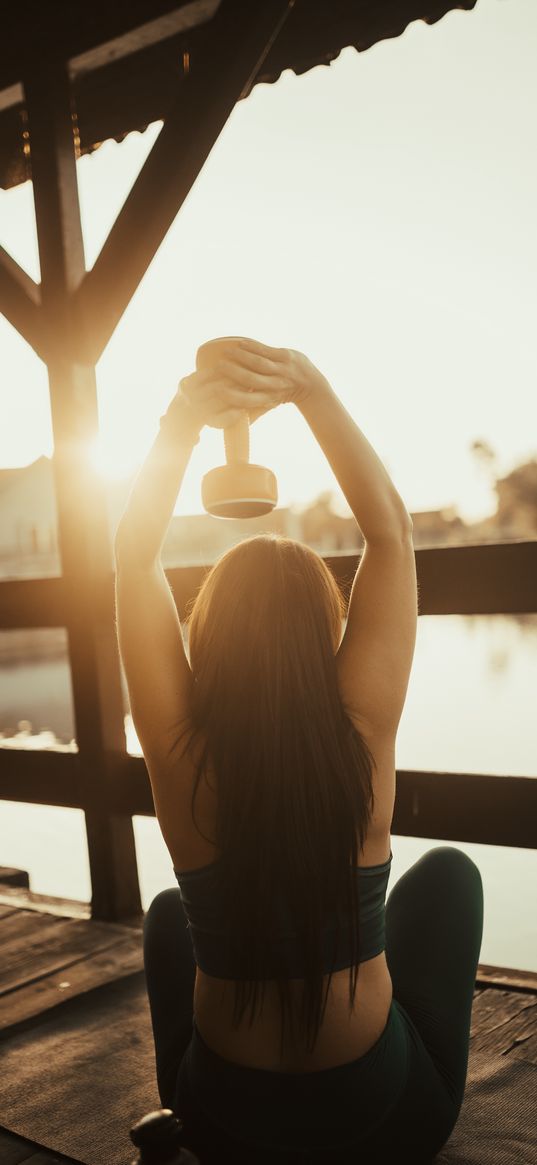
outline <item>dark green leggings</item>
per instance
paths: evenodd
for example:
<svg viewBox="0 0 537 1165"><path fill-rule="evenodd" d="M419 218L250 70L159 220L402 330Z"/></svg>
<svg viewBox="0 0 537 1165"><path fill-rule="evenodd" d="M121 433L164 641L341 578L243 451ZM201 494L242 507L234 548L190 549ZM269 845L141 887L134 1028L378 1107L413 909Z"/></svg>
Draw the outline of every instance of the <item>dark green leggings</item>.
<svg viewBox="0 0 537 1165"><path fill-rule="evenodd" d="M165 890L154 899L144 921L144 958L156 1053L157 1082L163 1106L172 1107L183 1119L186 1145L199 1153L202 1165L325 1165L389 1165L394 1160L420 1165L432 1161L453 1130L462 1103L466 1081L472 1001L483 928L483 888L479 870L470 858L453 845L430 848L397 882L388 896L386 907L386 956L393 984L393 999L386 1027L373 1047L358 1060L314 1073L292 1074L244 1067L222 1059L204 1043L193 1018L194 959L179 889Z"/></svg>

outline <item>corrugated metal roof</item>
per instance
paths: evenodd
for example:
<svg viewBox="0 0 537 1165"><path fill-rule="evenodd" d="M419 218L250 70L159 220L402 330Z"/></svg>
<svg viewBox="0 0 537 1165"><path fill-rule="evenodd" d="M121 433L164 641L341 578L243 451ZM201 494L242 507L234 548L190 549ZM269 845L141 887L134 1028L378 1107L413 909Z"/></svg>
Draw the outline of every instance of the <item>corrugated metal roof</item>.
<svg viewBox="0 0 537 1165"><path fill-rule="evenodd" d="M69 60L82 154L92 151L110 137L118 141L134 130L143 131L150 123L165 117L176 87L178 67L182 67L183 53L188 51L192 60L210 28L210 19L219 6L219 0L190 0L173 4L166 0L122 0L110 5L101 0L85 7L58 0L52 7L35 0L25 0L4 10L0 59L0 185L6 189L30 178L24 102L20 82L25 70L38 67L41 60L53 57ZM297 0L253 84L275 82L287 68L299 75L318 65L328 65L349 45L361 53L380 41L398 36L416 19L433 25L452 9L472 10L477 0L324 0ZM233 52L233 43L222 45L222 53Z"/></svg>

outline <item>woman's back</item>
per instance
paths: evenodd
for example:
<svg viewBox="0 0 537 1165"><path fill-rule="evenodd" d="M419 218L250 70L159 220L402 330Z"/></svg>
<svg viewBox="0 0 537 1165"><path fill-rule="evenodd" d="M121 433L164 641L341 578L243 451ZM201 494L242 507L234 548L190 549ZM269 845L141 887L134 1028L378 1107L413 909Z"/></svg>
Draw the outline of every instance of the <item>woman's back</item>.
<svg viewBox="0 0 537 1165"><path fill-rule="evenodd" d="M392 998L392 986L385 955L384 951L360 964L353 1009L349 1016L349 969L345 968L333 973L327 999L326 1009L313 1053L308 1052L303 1044L288 1038L282 1058L280 1047L281 1006L275 981L268 980L262 1009L251 1026L245 1022L237 1029L233 1024L234 981L208 975L197 966L194 996L194 1015L199 1032L207 1045L226 1060L246 1066L286 1072L316 1071L352 1061L366 1053L378 1039L385 1027ZM181 871L202 869L219 857L216 846L202 838L187 809L194 770L189 777L186 773L176 819L184 822L180 833L169 846L175 869ZM196 804L196 820L205 837L214 836L217 807L217 796L212 777L209 784L204 779L200 784ZM373 867L388 862L391 850L389 832L382 834L372 827L359 854L359 867ZM376 775L381 787L389 788L396 775L385 770L394 764L393 743L367 740L377 765ZM304 980L291 979L290 983L299 1000Z"/></svg>

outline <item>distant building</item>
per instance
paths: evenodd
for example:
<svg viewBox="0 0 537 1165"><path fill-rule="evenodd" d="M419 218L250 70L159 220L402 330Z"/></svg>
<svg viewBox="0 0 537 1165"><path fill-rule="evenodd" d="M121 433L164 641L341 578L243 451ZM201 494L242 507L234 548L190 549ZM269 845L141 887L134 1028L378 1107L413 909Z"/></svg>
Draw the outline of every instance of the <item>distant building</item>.
<svg viewBox="0 0 537 1165"><path fill-rule="evenodd" d="M352 552L359 550L363 545L363 537L356 521L352 516L344 517L337 514L331 509L333 496L329 490L320 494L316 500L301 513L302 532L301 539L320 553L328 555L333 552L341 552L346 550Z"/></svg>
<svg viewBox="0 0 537 1165"><path fill-rule="evenodd" d="M51 459L44 456L25 467L0 470L0 577L43 576L57 575L60 571L55 494ZM221 520L206 514L173 516L163 549L163 561L166 566L193 565L213 562L224 551L249 535L266 531L298 539L303 538L301 516L293 508L281 507L262 517L245 520ZM107 487L107 502L111 536L113 536L129 495L131 484L130 479L110 482Z"/></svg>
<svg viewBox="0 0 537 1165"><path fill-rule="evenodd" d="M227 549L252 535L267 532L278 533L286 537L302 539L300 516L291 509L282 506L261 517L249 519L219 519L207 514L186 515L173 517L164 545L162 557L165 566L211 564Z"/></svg>
<svg viewBox="0 0 537 1165"><path fill-rule="evenodd" d="M344 517L333 511L333 493L324 490L309 506L299 510L294 507L279 507L263 517L245 520L221 520L206 514L173 516L163 549L163 560L166 567L212 563L227 549L252 534L273 532L305 542L321 554L360 552L364 539L353 516ZM0 577L45 576L60 574L55 496L51 460L44 455L26 467L0 470ZM496 483L498 509L496 514L471 524L465 523L453 506L412 512L414 546L454 545L513 537L534 537L537 532L537 460L516 469ZM125 507L132 479L108 483L106 491L111 537Z"/></svg>
<svg viewBox="0 0 537 1165"><path fill-rule="evenodd" d="M48 573L56 573L59 568L56 505L51 462L49 458L42 456L28 466L0 470L0 570L3 575L9 574L11 566L14 573L19 574L29 572L32 563L40 562Z"/></svg>
<svg viewBox="0 0 537 1165"><path fill-rule="evenodd" d="M410 512L413 524L413 541L415 546L439 545L452 544L467 542L475 540L475 528L466 524L461 518L454 506L433 510L429 510Z"/></svg>
<svg viewBox="0 0 537 1165"><path fill-rule="evenodd" d="M495 482L495 490L498 498L497 519L501 529L507 535L531 538L537 536L537 458L523 464L518 465L508 474Z"/></svg>

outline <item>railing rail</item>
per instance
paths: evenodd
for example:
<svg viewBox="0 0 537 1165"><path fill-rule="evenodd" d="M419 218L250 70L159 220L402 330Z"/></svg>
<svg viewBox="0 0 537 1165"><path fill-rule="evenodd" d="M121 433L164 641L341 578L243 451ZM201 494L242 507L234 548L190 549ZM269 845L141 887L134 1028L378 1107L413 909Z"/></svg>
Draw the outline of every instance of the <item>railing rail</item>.
<svg viewBox="0 0 537 1165"><path fill-rule="evenodd" d="M519 540L496 543L419 547L415 551L419 593L419 615L462 614L516 614L537 612L537 540ZM68 622L69 593L63 578L0 580L0 630L65 626ZM208 567L200 565L168 569L166 573L172 587L180 616L184 617L187 604L199 586ZM345 592L350 588L360 557L360 552L353 554L343 553L323 556ZM101 583L97 580L94 596L97 617L108 618L113 608L113 577L111 573Z"/></svg>
<svg viewBox="0 0 537 1165"><path fill-rule="evenodd" d="M392 830L394 834L537 849L537 778L507 775L398 770L396 804ZM516 541L492 544L418 548L415 552L419 593L419 614L516 614L537 612L537 541ZM0 748L0 798L22 802L73 807L89 812L96 809L111 817L155 813L144 759L121 752L110 758L113 778L105 788L97 786L95 792L82 777L80 755L75 752L36 751ZM63 626L69 617L63 578L0 581L0 630L24 627ZM208 566L175 568L167 572L181 617L198 587ZM337 554L324 558L347 595L361 555ZM109 622L113 611L113 576L108 577L94 597L97 617Z"/></svg>
<svg viewBox="0 0 537 1165"><path fill-rule="evenodd" d="M398 770L395 812L392 827L392 834L525 848L537 848L537 778L506 775ZM0 749L0 796L6 800L46 805L64 806L86 810L93 807L80 778L79 756L75 753ZM108 789L106 803L99 799L99 808L112 815L154 815L154 807L145 763L141 757L127 755L118 759L117 779Z"/></svg>

